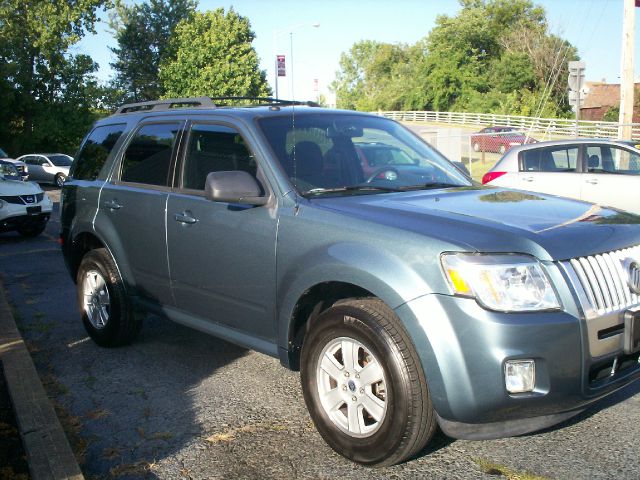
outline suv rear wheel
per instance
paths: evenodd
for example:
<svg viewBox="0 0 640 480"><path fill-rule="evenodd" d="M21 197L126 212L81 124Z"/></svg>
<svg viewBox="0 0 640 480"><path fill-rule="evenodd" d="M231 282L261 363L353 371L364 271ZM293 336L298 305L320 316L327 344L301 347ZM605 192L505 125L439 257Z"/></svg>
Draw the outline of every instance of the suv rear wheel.
<svg viewBox="0 0 640 480"><path fill-rule="evenodd" d="M99 248L88 252L83 258L77 274L77 300L82 316L83 323L89 335L97 344L107 347L119 346L130 343L139 333L142 324L135 316L129 300L124 289L124 285L113 260L105 248Z"/></svg>
<svg viewBox="0 0 640 480"><path fill-rule="evenodd" d="M315 321L304 343L301 362L301 378L305 401L319 433L335 451L354 461L371 466L383 466L398 463L418 453L432 437L436 427L436 417L431 403L425 378L416 353L403 326L393 311L377 299L364 298L340 302L321 314Z"/></svg>

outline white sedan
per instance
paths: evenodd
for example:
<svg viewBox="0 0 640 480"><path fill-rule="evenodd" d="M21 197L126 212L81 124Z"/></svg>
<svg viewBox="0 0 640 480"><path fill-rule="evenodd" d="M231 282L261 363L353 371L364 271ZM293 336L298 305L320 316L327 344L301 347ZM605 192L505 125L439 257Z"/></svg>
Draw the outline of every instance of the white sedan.
<svg viewBox="0 0 640 480"><path fill-rule="evenodd" d="M29 179L41 183L51 183L61 187L68 175L73 158L68 155L60 153L46 153L42 154L30 154L21 156L17 159L27 164L29 171Z"/></svg>
<svg viewBox="0 0 640 480"><path fill-rule="evenodd" d="M573 198L640 214L640 150L631 142L591 139L575 139L570 140L543 142L515 147L507 152L483 177L482 183L487 185L513 188Z"/></svg>

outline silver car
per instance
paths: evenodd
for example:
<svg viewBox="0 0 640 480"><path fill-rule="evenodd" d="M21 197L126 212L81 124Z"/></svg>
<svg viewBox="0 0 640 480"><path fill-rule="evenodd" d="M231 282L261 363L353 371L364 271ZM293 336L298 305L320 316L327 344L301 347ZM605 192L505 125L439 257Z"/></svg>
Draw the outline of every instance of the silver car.
<svg viewBox="0 0 640 480"><path fill-rule="evenodd" d="M597 139L575 139L569 140L544 142L516 147L508 151L483 177L482 183L490 185L550 194L582 200L640 214L640 196L635 193L640 187L640 149L628 142Z"/></svg>
<svg viewBox="0 0 640 480"><path fill-rule="evenodd" d="M23 161L28 165L30 180L41 183L51 183L61 187L69 173L69 169L73 160L71 156L60 153L46 153L44 154L30 154L21 156L17 160Z"/></svg>

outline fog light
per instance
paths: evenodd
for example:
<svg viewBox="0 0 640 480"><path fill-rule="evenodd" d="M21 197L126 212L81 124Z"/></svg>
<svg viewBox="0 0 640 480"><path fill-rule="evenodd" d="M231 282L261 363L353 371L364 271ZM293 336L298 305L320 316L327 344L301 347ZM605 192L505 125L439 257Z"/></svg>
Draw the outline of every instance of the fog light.
<svg viewBox="0 0 640 480"><path fill-rule="evenodd" d="M509 393L520 393L533 391L535 384L535 360L510 360L505 363L505 382L506 388Z"/></svg>

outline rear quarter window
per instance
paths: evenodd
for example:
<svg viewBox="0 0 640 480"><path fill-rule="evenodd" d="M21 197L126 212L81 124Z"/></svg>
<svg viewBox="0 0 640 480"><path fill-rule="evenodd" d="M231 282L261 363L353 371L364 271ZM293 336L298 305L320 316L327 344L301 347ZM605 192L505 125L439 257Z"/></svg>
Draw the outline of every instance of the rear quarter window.
<svg viewBox="0 0 640 480"><path fill-rule="evenodd" d="M126 124L115 124L96 127L88 136L82 146L80 151L72 165L70 173L71 177L78 180L96 180L105 165L106 161L114 147L126 128Z"/></svg>

